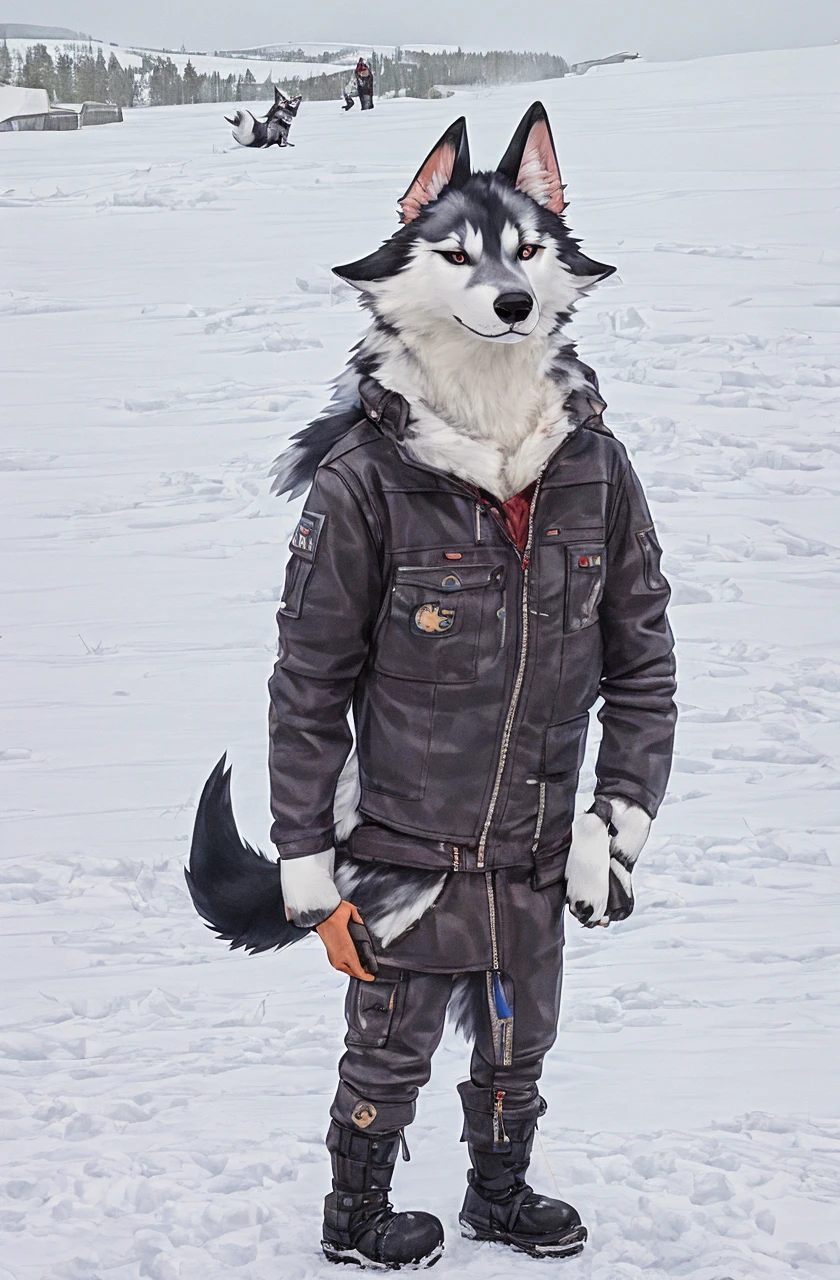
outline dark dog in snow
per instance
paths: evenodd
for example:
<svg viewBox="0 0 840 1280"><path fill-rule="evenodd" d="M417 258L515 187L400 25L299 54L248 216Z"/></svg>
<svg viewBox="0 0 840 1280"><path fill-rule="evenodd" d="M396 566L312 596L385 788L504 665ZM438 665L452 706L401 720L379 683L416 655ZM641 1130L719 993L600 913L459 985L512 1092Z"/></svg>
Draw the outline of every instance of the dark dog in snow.
<svg viewBox="0 0 840 1280"><path fill-rule="evenodd" d="M280 89L275 86L275 102L265 117L258 120L247 110L237 110L234 117L225 119L233 126L232 135L237 142L244 146L255 147L268 147L275 144L281 147L295 145L288 142L288 137L291 125L298 112L302 99L300 95L290 98Z"/></svg>
<svg viewBox="0 0 840 1280"><path fill-rule="evenodd" d="M349 1028L327 1144L333 1158L333 1189L325 1204L323 1251L331 1260L381 1268L433 1264L443 1248L442 1224L430 1214L396 1214L387 1199L393 1170L449 1006L474 1040L469 1080L459 1085L472 1170L459 1221L464 1236L503 1243L538 1258L580 1253L587 1234L574 1207L532 1191L525 1179L538 1118L546 1111L536 1084L559 1017L564 905L587 928L622 920L634 909L631 874L667 786L675 724L673 644L665 613L669 595L650 514L626 453L605 424L597 380L562 334L579 297L614 270L585 256L564 223L565 197L547 114L538 102L524 116L495 173L472 173L464 119L457 120L434 146L400 202L403 226L374 253L335 271L358 290L372 320L323 415L298 435L275 465L277 493L309 494L294 533L279 613L279 656L270 684L270 772L276 864L242 842L235 827L223 759L207 783L199 803L187 879L199 914L223 937L252 951L285 946L316 927L334 966L352 977L346 1007ZM600 695L602 734L593 807L575 818L575 796L591 709ZM348 926L362 915L379 971L374 976L355 955Z"/></svg>

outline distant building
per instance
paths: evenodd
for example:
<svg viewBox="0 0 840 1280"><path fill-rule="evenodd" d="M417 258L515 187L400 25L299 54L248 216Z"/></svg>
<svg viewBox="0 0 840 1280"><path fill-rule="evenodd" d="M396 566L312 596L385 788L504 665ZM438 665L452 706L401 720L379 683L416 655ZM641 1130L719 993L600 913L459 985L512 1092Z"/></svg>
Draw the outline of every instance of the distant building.
<svg viewBox="0 0 840 1280"><path fill-rule="evenodd" d="M62 27L42 26L29 24L9 23L0 23L0 39L25 39L29 38L40 41L49 39L68 40L80 39L88 40L92 37L84 33Z"/></svg>
<svg viewBox="0 0 840 1280"><path fill-rule="evenodd" d="M73 130L94 125L123 121L123 115L120 107L111 103L92 103L52 106L46 89L0 85L0 132L60 131Z"/></svg>
<svg viewBox="0 0 840 1280"><path fill-rule="evenodd" d="M630 60L635 60L639 58L639 54L624 52L608 56L603 58L572 64L569 69L570 74L582 75L592 68L599 66L618 64Z"/></svg>

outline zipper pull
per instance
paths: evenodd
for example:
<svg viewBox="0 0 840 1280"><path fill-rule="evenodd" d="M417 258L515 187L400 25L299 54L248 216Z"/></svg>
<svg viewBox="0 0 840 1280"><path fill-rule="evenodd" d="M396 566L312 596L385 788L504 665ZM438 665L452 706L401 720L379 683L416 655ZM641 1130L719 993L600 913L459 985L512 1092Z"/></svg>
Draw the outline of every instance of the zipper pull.
<svg viewBox="0 0 840 1280"><path fill-rule="evenodd" d="M399 1128L399 1133L401 1153L403 1161L409 1162L411 1158L407 1143L405 1136L404 1128Z"/></svg>
<svg viewBox="0 0 840 1280"><path fill-rule="evenodd" d="M495 1092L495 1102L493 1118L493 1135L494 1147L503 1146L507 1146L511 1143L505 1131L503 1119L503 1099L505 1095L505 1091L500 1090Z"/></svg>
<svg viewBox="0 0 840 1280"><path fill-rule="evenodd" d="M475 540L476 544L482 544L481 529L481 505L479 501L476 501L475 506Z"/></svg>

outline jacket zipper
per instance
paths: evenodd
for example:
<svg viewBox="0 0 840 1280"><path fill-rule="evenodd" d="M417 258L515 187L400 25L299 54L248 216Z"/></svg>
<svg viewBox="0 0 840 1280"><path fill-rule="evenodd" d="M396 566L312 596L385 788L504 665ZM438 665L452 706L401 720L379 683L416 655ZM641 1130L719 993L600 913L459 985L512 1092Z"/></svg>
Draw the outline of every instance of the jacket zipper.
<svg viewBox="0 0 840 1280"><path fill-rule="evenodd" d="M500 970L495 903L495 894L492 876L492 872L485 871L485 879L489 910L493 970L497 972Z"/></svg>
<svg viewBox="0 0 840 1280"><path fill-rule="evenodd" d="M512 695L505 722L499 761L489 806L479 842L477 856L477 869L483 869L484 865L487 839L498 800L516 712L524 679L528 653L529 629L529 607L530 557L533 541L535 510L547 462L539 472L529 512L528 535L521 562L523 571L522 602L522 639L519 665Z"/></svg>

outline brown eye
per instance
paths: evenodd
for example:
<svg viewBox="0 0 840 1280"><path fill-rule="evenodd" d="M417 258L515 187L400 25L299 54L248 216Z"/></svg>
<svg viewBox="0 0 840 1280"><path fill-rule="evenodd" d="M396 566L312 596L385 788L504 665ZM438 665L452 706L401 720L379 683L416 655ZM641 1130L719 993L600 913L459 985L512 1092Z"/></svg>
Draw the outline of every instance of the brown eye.
<svg viewBox="0 0 840 1280"><path fill-rule="evenodd" d="M462 251L443 251L442 255L446 260L454 265L470 265L470 260L467 254Z"/></svg>
<svg viewBox="0 0 840 1280"><path fill-rule="evenodd" d="M528 260L533 258L537 253L539 248L542 247L532 244L525 244L520 247L517 255L520 260Z"/></svg>

